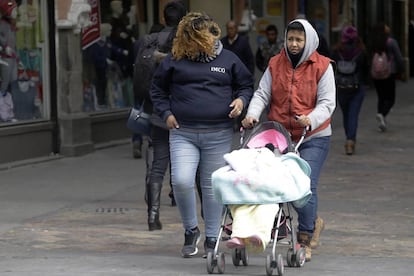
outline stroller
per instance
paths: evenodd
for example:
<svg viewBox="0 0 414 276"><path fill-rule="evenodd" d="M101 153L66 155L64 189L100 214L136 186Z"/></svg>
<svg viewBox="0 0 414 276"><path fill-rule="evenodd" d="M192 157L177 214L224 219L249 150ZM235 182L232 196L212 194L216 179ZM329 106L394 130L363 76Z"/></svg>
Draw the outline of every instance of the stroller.
<svg viewBox="0 0 414 276"><path fill-rule="evenodd" d="M284 274L284 260L280 253L276 255L276 246L283 243L289 246L286 255L288 267L302 267L305 262L305 251L297 241L296 232L292 224L293 218L291 214L292 206L291 202L281 202L274 221L269 244L272 244L272 252L266 256L266 262L265 266L267 275L272 275L275 268L280 276ZM293 143L288 132L280 123L272 121L267 121L258 124L251 130L243 130L240 141L241 149L250 149L267 147L272 146L278 149L281 154L292 153L298 154L298 149L304 138L306 133L306 128L305 128L299 141L296 145ZM223 209L223 215L217 241L213 252L207 253L207 273L212 274L216 266L219 274L223 274L225 269L225 257L224 252L219 252L219 245L220 241L225 241L229 239L232 233L231 227L231 223L226 223L227 219L232 219L229 208L225 205ZM234 266L239 266L241 261L244 266L248 266L248 256L246 248L231 248L232 261Z"/></svg>

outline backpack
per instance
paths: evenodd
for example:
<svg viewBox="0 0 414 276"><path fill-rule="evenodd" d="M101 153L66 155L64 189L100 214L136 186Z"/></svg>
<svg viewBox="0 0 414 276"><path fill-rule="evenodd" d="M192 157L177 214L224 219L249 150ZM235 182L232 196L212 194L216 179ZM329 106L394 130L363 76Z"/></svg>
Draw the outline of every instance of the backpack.
<svg viewBox="0 0 414 276"><path fill-rule="evenodd" d="M380 53L375 53L372 60L371 67L371 77L376 80L384 79L388 78L391 74L391 61L388 57L385 51Z"/></svg>
<svg viewBox="0 0 414 276"><path fill-rule="evenodd" d="M159 32L145 35L136 55L134 63L133 84L134 94L139 100L139 102L143 102L144 99L150 101L149 91L151 87L152 78L155 71L158 65L158 63L155 57L154 52L162 47L162 44L166 42L170 35L170 32Z"/></svg>
<svg viewBox="0 0 414 276"><path fill-rule="evenodd" d="M335 77L336 83L338 89L358 89L359 85L359 81L357 73L357 66L356 59L359 55L354 56L351 60L346 60L341 56L343 55L339 54L341 60L338 61L336 66L337 70Z"/></svg>

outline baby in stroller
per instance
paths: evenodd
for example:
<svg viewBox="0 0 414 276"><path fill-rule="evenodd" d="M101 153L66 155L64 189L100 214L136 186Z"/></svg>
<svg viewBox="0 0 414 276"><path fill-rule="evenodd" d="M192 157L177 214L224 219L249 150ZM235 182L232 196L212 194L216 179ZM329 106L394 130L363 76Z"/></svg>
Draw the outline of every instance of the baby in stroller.
<svg viewBox="0 0 414 276"><path fill-rule="evenodd" d="M243 142L241 148L223 156L228 165L214 172L212 176L213 190L217 199L225 205L231 211L232 221L231 238L226 242L227 247L234 249L246 248L257 252L264 251L271 239L271 232L273 228L275 219L279 211L279 203L291 202L296 207L302 207L311 196L310 185L310 168L307 162L299 157L295 151L295 147L292 143L289 134L283 126L276 122L263 122L255 127Z"/></svg>

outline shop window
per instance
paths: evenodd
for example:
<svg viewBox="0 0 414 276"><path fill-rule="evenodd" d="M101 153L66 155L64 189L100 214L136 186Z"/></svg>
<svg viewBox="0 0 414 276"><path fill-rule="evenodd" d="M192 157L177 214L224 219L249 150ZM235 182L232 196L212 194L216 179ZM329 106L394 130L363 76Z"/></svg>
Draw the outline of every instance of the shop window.
<svg viewBox="0 0 414 276"><path fill-rule="evenodd" d="M24 1L0 1L0 14L2 15L0 21L0 124L23 122L30 120L43 119L48 119L49 116L43 82L44 72L44 56L46 44L44 39L45 33L43 21L43 12L47 6L41 4L40 0Z"/></svg>
<svg viewBox="0 0 414 276"><path fill-rule="evenodd" d="M92 1L98 6L100 35L95 41L83 49L83 111L87 112L102 111L129 107L134 104L133 100L132 77L133 71L134 51L133 47L134 41L138 38L136 8L135 1L120 1Z"/></svg>

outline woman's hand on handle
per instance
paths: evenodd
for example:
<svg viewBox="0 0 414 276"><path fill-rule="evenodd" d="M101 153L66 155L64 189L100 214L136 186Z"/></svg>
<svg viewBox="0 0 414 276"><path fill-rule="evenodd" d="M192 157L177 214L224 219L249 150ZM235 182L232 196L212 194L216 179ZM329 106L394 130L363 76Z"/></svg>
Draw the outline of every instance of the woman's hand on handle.
<svg viewBox="0 0 414 276"><path fill-rule="evenodd" d="M242 123L241 121L243 127L246 128L251 128L255 126L258 122L259 121L255 118L251 117L245 117L242 121Z"/></svg>
<svg viewBox="0 0 414 276"><path fill-rule="evenodd" d="M296 115L295 118L298 123L303 127L306 127L308 130L311 126L311 121L309 117L305 115Z"/></svg>

